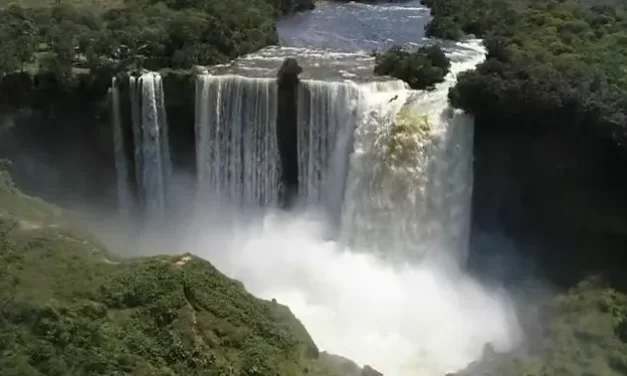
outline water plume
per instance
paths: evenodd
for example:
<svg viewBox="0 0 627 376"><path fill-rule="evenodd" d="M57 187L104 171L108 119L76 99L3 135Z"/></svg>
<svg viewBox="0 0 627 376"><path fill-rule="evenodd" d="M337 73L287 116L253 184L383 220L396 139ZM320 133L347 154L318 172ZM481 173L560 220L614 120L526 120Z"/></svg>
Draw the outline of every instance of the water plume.
<svg viewBox="0 0 627 376"><path fill-rule="evenodd" d="M440 376L463 367L480 356L484 345L489 342L497 350L508 350L520 341L521 335L512 303L504 292L497 288L487 288L463 273L460 268L434 260L424 260L418 265L393 266L365 250L344 249L335 242L323 240L325 226L316 216L272 213L255 225L250 222L226 234L225 228L211 230L189 236L186 249L212 261L218 268L232 277L243 281L247 289L257 296L267 299L274 299L288 306L303 323L321 349L347 357L362 365L368 364L390 376Z"/></svg>

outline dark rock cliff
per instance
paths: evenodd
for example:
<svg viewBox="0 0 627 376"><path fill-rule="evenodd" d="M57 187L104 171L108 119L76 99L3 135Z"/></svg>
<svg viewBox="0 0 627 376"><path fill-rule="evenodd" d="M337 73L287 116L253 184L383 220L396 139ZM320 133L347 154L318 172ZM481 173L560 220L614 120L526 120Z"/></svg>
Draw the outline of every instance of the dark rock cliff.
<svg viewBox="0 0 627 376"><path fill-rule="evenodd" d="M26 191L60 203L74 204L80 196L83 201L98 201L108 205L112 204L115 178L115 171L107 94L111 76L81 76L71 83L59 81L53 75L43 74L32 76L25 74L3 76L0 82L0 155L13 161L14 176L16 183Z"/></svg>
<svg viewBox="0 0 627 376"><path fill-rule="evenodd" d="M524 258L532 261L538 269L555 282L569 284L589 273L602 271L620 276L619 266L626 260L627 230L627 182L622 170L627 163L627 151L610 141L602 139L593 134L573 133L567 130L532 132L523 129L489 126L489 119L475 119L475 143L473 211L473 242L476 250L485 244L479 245L479 238L486 233L501 234L511 238Z"/></svg>
<svg viewBox="0 0 627 376"><path fill-rule="evenodd" d="M296 60L291 58L285 60L278 73L277 79L278 89L277 135L279 152L281 159L281 180L283 184L280 201L286 206L290 206L298 193L298 170L297 127L298 89L299 81L298 75L302 72L302 68L298 64Z"/></svg>

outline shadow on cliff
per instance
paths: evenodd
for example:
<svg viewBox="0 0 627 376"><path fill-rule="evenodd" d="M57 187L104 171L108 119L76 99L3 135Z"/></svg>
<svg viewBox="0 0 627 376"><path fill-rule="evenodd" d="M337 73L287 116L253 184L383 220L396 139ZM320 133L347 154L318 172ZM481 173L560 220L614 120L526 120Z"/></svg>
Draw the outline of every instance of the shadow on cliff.
<svg viewBox="0 0 627 376"><path fill-rule="evenodd" d="M627 260L627 180L622 171L627 164L627 151L610 140L603 139L591 132L567 130L548 130L534 131L523 128L496 126L487 119L477 119L475 129L474 191L473 200L473 228L471 244L471 267L480 266L492 251L486 251L486 238L497 239L492 247L504 238L509 240L505 248L510 255L499 254L500 258L504 260L516 255L510 262L520 269L524 265L528 270L558 286L569 287L591 274L601 275L618 288L627 287L624 270Z"/></svg>

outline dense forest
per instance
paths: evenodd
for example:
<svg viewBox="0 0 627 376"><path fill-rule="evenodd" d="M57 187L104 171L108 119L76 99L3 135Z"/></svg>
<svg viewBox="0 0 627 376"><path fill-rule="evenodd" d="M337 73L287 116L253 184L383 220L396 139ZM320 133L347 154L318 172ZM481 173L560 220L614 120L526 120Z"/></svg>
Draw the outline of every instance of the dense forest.
<svg viewBox="0 0 627 376"><path fill-rule="evenodd" d="M425 5L430 7L434 19L427 27L427 36L458 39L465 34L473 34L485 39L489 59L476 70L462 75L457 86L449 95L453 104L474 114L485 114L529 127L566 126L570 128L587 128L613 137L619 143L626 143L625 125L627 109L627 77L625 70L627 59L627 16L625 4L621 2L556 1L456 0L424 0Z"/></svg>
<svg viewBox="0 0 627 376"><path fill-rule="evenodd" d="M49 6L27 7L12 5L0 10L0 39L2 43L0 54L0 75L21 71L52 71L62 78L86 70L100 70L119 71L135 68L157 69L162 68L189 68L196 64L209 65L219 63L277 42L275 20L296 10L313 7L313 3L305 1L273 0L199 1L195 0L143 1L130 0L120 3L110 3L100 7L87 3L72 3L58 2Z"/></svg>
<svg viewBox="0 0 627 376"><path fill-rule="evenodd" d="M385 75L395 77L404 81L412 88L421 90L425 89L429 90L433 89L436 83L442 82L449 71L451 65L450 61L439 45L430 45L428 46L423 46L414 51L400 46L394 46L385 51L374 53L375 59L374 73L377 75Z"/></svg>
<svg viewBox="0 0 627 376"><path fill-rule="evenodd" d="M526 240L532 236L553 241L552 252L536 251L544 258L541 262L572 283L593 269L607 271L622 279L619 266L625 259L624 246L627 241L627 233L623 224L627 205L622 193L627 187L627 182L620 170L626 161L627 81L627 6L624 2L472 0L424 0L434 18L425 28L428 36L457 40L467 35L475 35L483 39L488 52L486 61L473 70L459 75L457 85L448 93L451 103L476 117L476 128L475 207L485 206L511 191L515 191L501 207L493 220L505 227L524 228ZM567 265L579 270L575 273L564 265L564 256L569 258ZM485 174L493 175L488 179L482 179Z"/></svg>

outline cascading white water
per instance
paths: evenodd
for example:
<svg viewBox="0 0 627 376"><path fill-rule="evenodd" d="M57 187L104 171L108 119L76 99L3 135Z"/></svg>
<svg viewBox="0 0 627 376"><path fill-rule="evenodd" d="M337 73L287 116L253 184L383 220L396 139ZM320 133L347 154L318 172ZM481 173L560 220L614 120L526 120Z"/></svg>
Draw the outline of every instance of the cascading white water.
<svg viewBox="0 0 627 376"><path fill-rule="evenodd" d="M351 160L342 218L342 241L351 246L376 252L385 257L403 260L421 258L429 256L451 257L461 260L466 247L470 216L470 204L472 184L472 148L473 120L461 112L449 107L447 93L456 80L456 74L473 67L484 59L484 50L479 41L467 42L462 62L453 56L451 74L431 92L401 89L394 83L387 90L369 85L363 88L366 110L356 131L354 152Z"/></svg>
<svg viewBox="0 0 627 376"><path fill-rule="evenodd" d="M299 153L300 181L310 203L329 200L328 194L339 192L348 169L348 182L345 192L339 242L324 240L327 223L294 214L266 216L261 228L249 225L226 242L227 252L217 253L203 247L202 252L230 275L243 281L254 294L267 299L274 298L290 307L303 323L321 349L346 356L362 364L371 364L388 376L440 376L463 367L480 356L484 344L490 343L501 352L510 349L520 341L519 327L509 299L500 291L485 288L463 273L460 263L465 251L470 214L473 120L448 106L447 93L459 72L473 67L485 58L480 41L471 41L449 54L453 64L451 74L431 92L409 90L399 81L369 83L358 86L347 83L304 82L299 101ZM338 137L338 130L355 130L354 150L347 169L341 156L351 148L350 138ZM381 255L412 262L399 266L381 260ZM338 90L345 90L351 94L337 95ZM456 263L441 262L451 257ZM334 106L344 102L344 109Z"/></svg>
<svg viewBox="0 0 627 376"><path fill-rule="evenodd" d="M363 101L361 89L353 82L328 82L313 80L305 80L300 82L298 97L298 153L299 186L301 199L310 207L321 207L332 217L339 216L343 198L344 186L348 165L348 157L352 147L353 133L362 109L360 107Z"/></svg>
<svg viewBox="0 0 627 376"><path fill-rule="evenodd" d="M146 73L138 77L130 77L130 88L135 162L139 201L144 210L147 219L161 218L167 211L169 187L172 171L170 156L167 121L166 117L163 88L161 76L157 73Z"/></svg>
<svg viewBox="0 0 627 376"><path fill-rule="evenodd" d="M131 189L129 183L129 165L124 146L124 136L122 126L122 122L120 110L120 93L116 77L112 77L111 96L112 122L114 148L114 154L116 170L117 184L118 209L121 214L126 217L130 214L132 205L132 198Z"/></svg>
<svg viewBox="0 0 627 376"><path fill-rule="evenodd" d="M198 190L201 196L216 195L219 200L227 199L229 203L238 205L247 204L266 205L276 201L278 193L279 156L276 135L277 87L274 79L248 78L231 75L220 76L198 75L196 83L196 146Z"/></svg>

